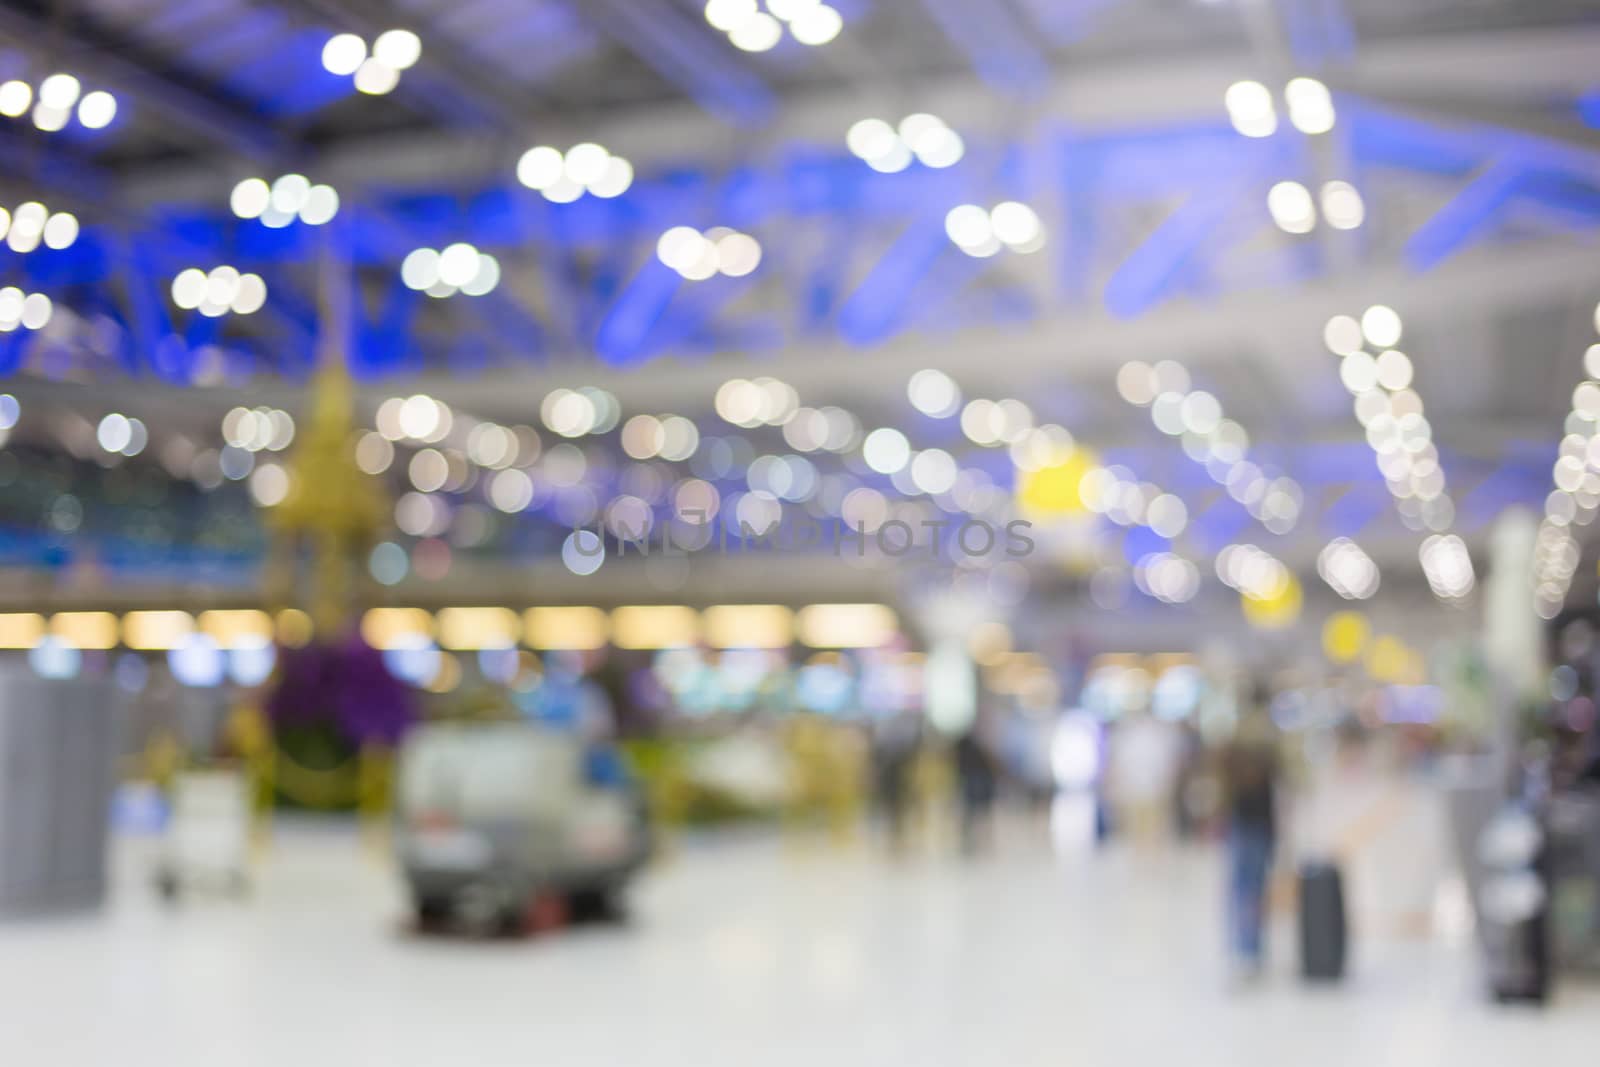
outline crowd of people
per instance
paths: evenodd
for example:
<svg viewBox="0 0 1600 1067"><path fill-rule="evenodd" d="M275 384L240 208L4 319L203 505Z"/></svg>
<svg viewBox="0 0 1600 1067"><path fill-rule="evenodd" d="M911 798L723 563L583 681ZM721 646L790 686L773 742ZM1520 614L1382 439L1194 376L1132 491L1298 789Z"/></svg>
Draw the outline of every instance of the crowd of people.
<svg viewBox="0 0 1600 1067"><path fill-rule="evenodd" d="M1135 851L1159 852L1175 842L1197 839L1219 840L1226 858L1226 939L1238 972L1248 977L1262 968L1269 879L1280 851L1279 833L1285 794L1281 740L1268 710L1270 695L1263 687L1240 709L1229 739L1207 745L1192 721L1164 719L1141 707L1106 725L1084 712L1066 712L1060 719L985 708L968 728L951 738L935 736L918 713L907 712L879 722L873 736L874 796L887 842L892 852L903 853L926 800L929 762L945 768L958 852L973 858L992 848L998 806L1038 815L1050 812L1052 800L1075 789L1092 809L1092 839L1099 844L1117 840ZM1092 737L1093 751L1066 770L1059 755L1052 764L1051 735L1063 723Z"/></svg>

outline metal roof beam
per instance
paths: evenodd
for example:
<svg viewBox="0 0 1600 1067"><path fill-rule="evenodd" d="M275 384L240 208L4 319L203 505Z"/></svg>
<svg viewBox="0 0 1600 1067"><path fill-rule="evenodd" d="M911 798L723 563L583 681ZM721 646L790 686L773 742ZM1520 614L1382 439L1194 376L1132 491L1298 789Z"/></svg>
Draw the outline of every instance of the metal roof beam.
<svg viewBox="0 0 1600 1067"><path fill-rule="evenodd" d="M419 34L423 45L421 58L416 68L402 77L395 95L452 126L470 125L510 132L527 123L534 100L520 93L483 63L452 47L444 35L428 32L429 26L418 17L382 0L290 0L292 6L310 17L365 38L370 44L378 35L390 29L407 28Z"/></svg>
<svg viewBox="0 0 1600 1067"><path fill-rule="evenodd" d="M40 41L60 40L65 43L58 57L61 65L85 80L103 84L157 110L172 122L236 153L258 161L282 157L289 146L283 137L248 108L219 103L216 89L191 81L130 41L106 33L98 24L80 15L68 14L63 22L54 22L38 0L10 0L0 7L0 34L29 49L36 48Z"/></svg>
<svg viewBox="0 0 1600 1067"><path fill-rule="evenodd" d="M1351 60L1321 75L1334 88L1382 99L1425 91L1468 97L1505 92L1512 96L1575 97L1594 80L1593 56L1600 53L1600 28L1482 33L1434 39L1377 40L1365 45ZM1169 123L1204 117L1225 124L1222 96L1230 83L1253 69L1248 52L1198 55L1187 60L1059 71L1038 104L1038 114L1087 134L1124 127ZM476 179L509 166L505 154L479 136L445 133L429 136L408 133L351 140L322 152L313 167L321 179L335 183L365 181L380 172L391 187L432 186ZM594 121L586 135L626 155L641 170L658 161L684 162L688 157L709 168L750 155L749 139L691 104L639 107ZM845 130L864 113L859 91L797 93L771 114L761 134L770 144L810 143L841 147ZM979 79L968 76L932 81L918 88L919 107L939 115L974 142L987 132L1016 136L1015 113L997 107ZM152 167L130 177L129 190L134 201L216 195L214 173L183 165ZM1503 84L1499 54L1523 57L1516 89Z"/></svg>
<svg viewBox="0 0 1600 1067"><path fill-rule="evenodd" d="M617 41L662 76L680 87L707 111L723 121L746 127L764 123L775 109L776 101L767 84L728 55L732 47L714 39L708 27L671 5L654 0L590 0L580 8L595 29Z"/></svg>

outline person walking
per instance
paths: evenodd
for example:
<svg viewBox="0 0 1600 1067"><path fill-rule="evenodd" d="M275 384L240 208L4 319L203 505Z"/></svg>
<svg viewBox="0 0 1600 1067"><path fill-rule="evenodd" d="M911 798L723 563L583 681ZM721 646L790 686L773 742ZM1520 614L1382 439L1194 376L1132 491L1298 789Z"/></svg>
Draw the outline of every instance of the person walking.
<svg viewBox="0 0 1600 1067"><path fill-rule="evenodd" d="M1267 884L1277 837L1277 797L1280 772L1275 733L1263 700L1245 714L1233 739L1223 753L1221 773L1226 817L1227 893L1227 930L1233 964L1238 977L1253 978L1261 973L1264 956L1264 936Z"/></svg>
<svg viewBox="0 0 1600 1067"><path fill-rule="evenodd" d="M960 841L963 854L971 856L984 849L992 841L992 810L997 789L997 773L994 758L981 732L979 723L975 723L957 738L954 752L959 788Z"/></svg>
<svg viewBox="0 0 1600 1067"><path fill-rule="evenodd" d="M883 814L889 852L898 857L905 851L912 802L910 781L921 743L920 711L902 710L877 723L871 739L875 789L879 806Z"/></svg>

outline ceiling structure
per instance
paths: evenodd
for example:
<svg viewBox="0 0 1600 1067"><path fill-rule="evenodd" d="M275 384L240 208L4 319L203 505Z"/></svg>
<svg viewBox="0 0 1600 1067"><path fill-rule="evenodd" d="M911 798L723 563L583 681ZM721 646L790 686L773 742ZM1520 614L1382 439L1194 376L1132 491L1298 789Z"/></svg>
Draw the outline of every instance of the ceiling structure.
<svg viewBox="0 0 1600 1067"><path fill-rule="evenodd" d="M1308 575L1330 537L1357 537L1393 587L1423 589L1416 530L1402 525L1322 334L1329 318L1382 303L1396 309L1455 507L1453 529L1480 553L1490 520L1510 504L1541 508L1600 294L1600 29L1593 3L1430 0L839 0L844 30L828 45L742 53L687 0L401 0L12 1L0 14L0 81L66 71L117 96L118 117L107 129L41 132L25 119L0 119L0 205L36 199L79 216L83 234L68 250L0 251L0 283L49 294L58 310L48 329L0 334L0 382L32 413L130 413L161 434L210 440L247 383L251 402L294 409L322 342L345 352L368 415L388 396L425 393L479 419L536 424L542 399L557 387L599 386L631 413L681 413L716 435L712 396L729 377L775 374L811 406L832 405L983 467L955 420L919 416L906 399L907 380L924 366L944 369L969 397L1018 398L1104 458L1183 498L1195 522L1175 547L1203 563L1229 542L1253 538ZM1266 531L1115 386L1125 362L1176 360L1251 434L1250 459L1303 488L1305 512L1289 534ZM517 160L528 147L594 141L631 160L637 177L624 196L554 204L516 181ZM1330 87L1338 118L1329 133L1243 137L1230 123L1224 93L1243 78L1277 88L1308 75ZM845 149L852 122L936 113L967 145L957 166L878 173ZM321 64L331 34L375 35L400 25L421 36L423 55L389 95L365 96ZM269 229L228 209L236 182L296 172L337 188L342 203L334 224ZM737 227L761 241L762 266L751 275L686 282L656 258L660 234L677 225ZM410 250L460 241L494 254L504 273L493 293L436 300L403 285L399 267ZM1029 203L1047 235L1038 254L967 257L945 233L954 204ZM209 318L174 306L169 289L180 270L226 263L262 275L270 295L260 314ZM1316 189L1335 179L1359 189L1365 217L1355 229L1286 233L1267 210L1268 189L1285 180ZM329 270L357 279L354 313L330 328ZM58 417L19 425L13 442L42 448L60 435ZM630 585L629 568L615 566L561 597Z"/></svg>

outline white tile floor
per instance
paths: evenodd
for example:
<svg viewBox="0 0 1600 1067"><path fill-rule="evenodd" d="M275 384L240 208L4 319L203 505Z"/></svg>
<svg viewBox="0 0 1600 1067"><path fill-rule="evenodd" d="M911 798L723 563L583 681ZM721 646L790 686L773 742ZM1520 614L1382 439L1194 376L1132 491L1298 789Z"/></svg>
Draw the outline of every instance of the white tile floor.
<svg viewBox="0 0 1600 1067"><path fill-rule="evenodd" d="M53 1065L493 1067L536 1064L941 1065L1128 1064L1462 1067L1577 1063L1592 1057L1600 1031L1600 991L1571 987L1546 1011L1492 1009L1482 998L1469 949L1411 942L1362 943L1350 981L1335 990L1303 990L1284 966L1260 988L1230 993L1220 976L1214 858L1205 852L1156 860L1113 854L1064 862L1023 846L974 865L924 860L897 866L870 855L747 841L692 846L640 885L632 926L583 928L528 943L419 940L397 932L401 898L390 874L344 833L283 834L250 903L213 901L164 912L141 882L124 882L104 916L0 927L0 1064Z"/></svg>

